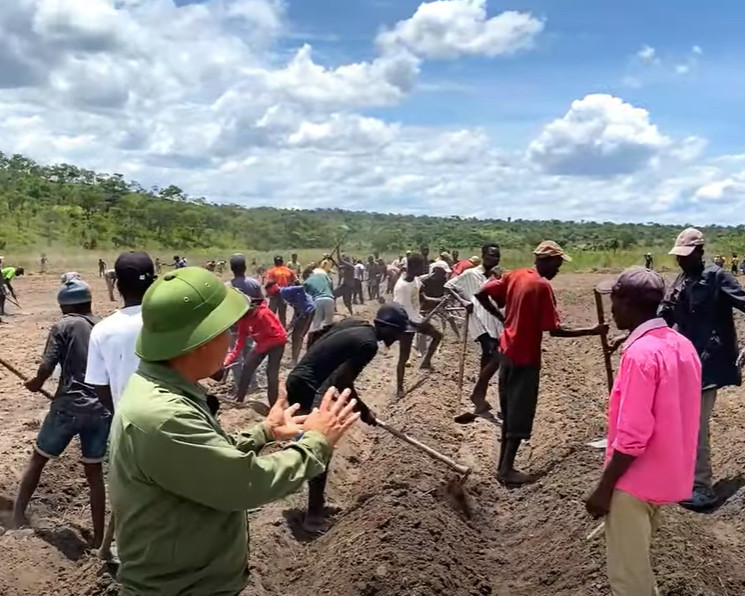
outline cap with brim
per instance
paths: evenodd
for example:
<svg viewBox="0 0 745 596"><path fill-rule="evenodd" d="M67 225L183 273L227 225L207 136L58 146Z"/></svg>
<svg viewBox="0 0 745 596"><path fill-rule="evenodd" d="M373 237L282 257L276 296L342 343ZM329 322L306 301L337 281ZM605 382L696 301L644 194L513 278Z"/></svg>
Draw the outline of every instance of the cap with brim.
<svg viewBox="0 0 745 596"><path fill-rule="evenodd" d="M153 280L155 277L155 270L153 262L148 253L140 251L132 251L120 254L114 265L115 270L118 281L142 281Z"/></svg>
<svg viewBox="0 0 745 596"><path fill-rule="evenodd" d="M187 267L175 271L158 280L149 288L144 297L142 307L143 326L136 345L136 355L145 361L166 361L183 355L207 343L231 327L249 310L249 303L246 297L236 289L227 287L212 273L201 267Z"/></svg>
<svg viewBox="0 0 745 596"><path fill-rule="evenodd" d="M416 330L411 324L408 316L403 306L397 303L393 302L382 305L379 309L374 320L378 324L395 328L403 332L408 332Z"/></svg>
<svg viewBox="0 0 745 596"><path fill-rule="evenodd" d="M698 246L702 246L705 244L702 232L695 228L685 228L678 236L673 247L668 254L678 256L689 256Z"/></svg>
<svg viewBox="0 0 745 596"><path fill-rule="evenodd" d="M644 298L651 301L660 301L664 297L665 285L663 278L655 271L637 266L625 269L618 277L602 281L596 286L596 290L600 293L605 294L616 294L630 297L640 299Z"/></svg>
<svg viewBox="0 0 745 596"><path fill-rule="evenodd" d="M544 241L539 244L533 252L534 255L538 258L542 258L561 257L564 261L571 262L572 258L567 254L564 251L556 242L550 241Z"/></svg>

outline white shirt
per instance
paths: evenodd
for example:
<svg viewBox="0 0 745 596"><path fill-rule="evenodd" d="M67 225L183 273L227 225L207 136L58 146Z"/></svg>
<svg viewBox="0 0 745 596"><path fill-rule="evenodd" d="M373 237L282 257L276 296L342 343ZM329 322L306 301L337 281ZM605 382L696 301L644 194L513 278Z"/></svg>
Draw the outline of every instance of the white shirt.
<svg viewBox="0 0 745 596"><path fill-rule="evenodd" d="M90 336L85 383L98 386L110 385L114 406L118 403L131 376L139 367L139 359L135 354L136 341L142 327L141 306L132 306L117 311L94 326Z"/></svg>
<svg viewBox="0 0 745 596"><path fill-rule="evenodd" d="M354 274L355 278L356 279L361 281L364 280L365 268L364 264L360 263L357 263L354 268L355 270Z"/></svg>
<svg viewBox="0 0 745 596"><path fill-rule="evenodd" d="M469 333L473 341L486 332L493 338L498 339L502 333L503 327L500 321L488 312L474 296L481 288L487 280L485 268L481 265L466 270L460 275L446 282L445 288L456 287L474 305L472 315L469 319Z"/></svg>
<svg viewBox="0 0 745 596"><path fill-rule="evenodd" d="M403 274L395 284L393 292L393 301L403 306L411 323L418 323L422 322L423 318L420 312L420 296L421 280L418 276L412 281L407 281Z"/></svg>

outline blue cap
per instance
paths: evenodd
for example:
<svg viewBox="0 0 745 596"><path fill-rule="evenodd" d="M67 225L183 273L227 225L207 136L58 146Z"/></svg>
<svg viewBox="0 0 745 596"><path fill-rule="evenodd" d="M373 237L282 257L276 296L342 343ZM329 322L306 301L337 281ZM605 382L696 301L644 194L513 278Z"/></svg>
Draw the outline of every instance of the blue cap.
<svg viewBox="0 0 745 596"><path fill-rule="evenodd" d="M91 294L90 287L86 283L79 279L72 279L65 282L60 288L57 295L57 300L60 306L65 306L81 304L91 302Z"/></svg>
<svg viewBox="0 0 745 596"><path fill-rule="evenodd" d="M411 325L409 318L403 306L395 302L382 305L378 311L376 316L374 322L382 325L395 328L403 332L410 331L414 329Z"/></svg>

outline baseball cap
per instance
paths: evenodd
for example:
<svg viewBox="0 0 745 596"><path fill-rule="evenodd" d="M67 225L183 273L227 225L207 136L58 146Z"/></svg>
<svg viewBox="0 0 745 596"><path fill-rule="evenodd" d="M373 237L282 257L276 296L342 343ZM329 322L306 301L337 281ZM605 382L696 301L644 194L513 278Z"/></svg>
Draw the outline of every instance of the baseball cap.
<svg viewBox="0 0 745 596"><path fill-rule="evenodd" d="M640 299L645 299L651 301L660 301L664 298L665 286L663 278L655 271L647 269L643 267L635 266L624 270L617 278L602 282L597 286L597 290L602 293L611 293L622 296L628 296Z"/></svg>
<svg viewBox="0 0 745 596"><path fill-rule="evenodd" d="M533 252L536 257L541 258L560 257L565 261L569 262L573 260L556 242L550 241L544 241L539 244Z"/></svg>
<svg viewBox="0 0 745 596"><path fill-rule="evenodd" d="M146 252L138 251L130 251L119 255L114 265L117 279L120 282L132 282L153 280L155 277L155 273L153 261Z"/></svg>
<svg viewBox="0 0 745 596"><path fill-rule="evenodd" d="M91 302L91 294L90 287L80 279L75 278L69 280L62 284L57 294L57 301L60 306L66 306L82 304Z"/></svg>
<svg viewBox="0 0 745 596"><path fill-rule="evenodd" d="M227 287L212 273L202 267L185 267L168 274L156 281L145 294L142 306L143 326L136 345L136 355L145 361L164 361L183 355L210 341L232 326L248 311L249 305L247 298L237 290Z"/></svg>
<svg viewBox="0 0 745 596"><path fill-rule="evenodd" d="M393 302L382 305L379 309L374 320L375 323L396 328L403 332L412 330L413 328L410 324L409 318L403 306L397 303Z"/></svg>
<svg viewBox="0 0 745 596"><path fill-rule="evenodd" d="M691 254L697 246L703 246L705 242L702 232L695 228L689 227L681 232L676 239L674 246L668 254L679 256L687 256Z"/></svg>
<svg viewBox="0 0 745 596"><path fill-rule="evenodd" d="M231 256L229 260L229 264L231 269L237 269L246 268L246 259L244 255L239 253L236 253Z"/></svg>

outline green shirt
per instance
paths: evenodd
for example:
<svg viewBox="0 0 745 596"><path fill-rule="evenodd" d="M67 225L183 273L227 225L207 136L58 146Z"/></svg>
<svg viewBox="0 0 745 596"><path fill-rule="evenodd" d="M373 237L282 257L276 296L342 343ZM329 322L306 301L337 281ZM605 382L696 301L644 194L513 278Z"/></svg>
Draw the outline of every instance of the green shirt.
<svg viewBox="0 0 745 596"><path fill-rule="evenodd" d="M305 281L303 285L306 291L314 300L321 297L328 298L332 298L334 297L331 278L324 272L313 272Z"/></svg>
<svg viewBox="0 0 745 596"><path fill-rule="evenodd" d="M258 455L261 448L272 440L266 425L260 424L235 438L229 437L208 410L205 390L162 364L142 362L138 371L130 380L116 411L111 430L110 463L110 496L116 524L116 537L121 564L118 577L122 585L121 596L236 596L248 582L248 528L246 511L283 497L297 489L307 480L322 473L329 461L332 450L321 433L309 432L285 449L265 456Z"/></svg>
<svg viewBox="0 0 745 596"><path fill-rule="evenodd" d="M6 280L10 281L14 279L16 276L15 267L4 267L6 268L2 268L2 277Z"/></svg>

